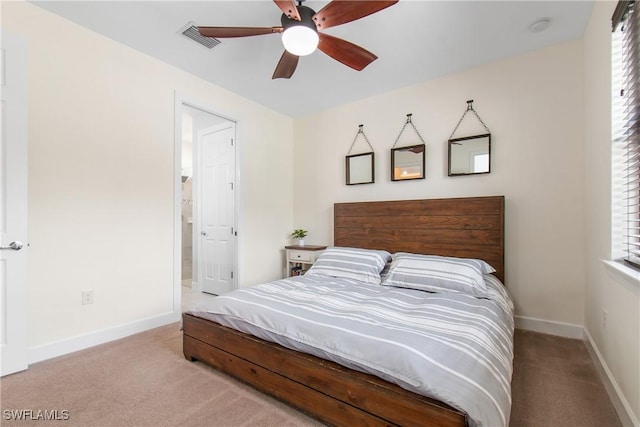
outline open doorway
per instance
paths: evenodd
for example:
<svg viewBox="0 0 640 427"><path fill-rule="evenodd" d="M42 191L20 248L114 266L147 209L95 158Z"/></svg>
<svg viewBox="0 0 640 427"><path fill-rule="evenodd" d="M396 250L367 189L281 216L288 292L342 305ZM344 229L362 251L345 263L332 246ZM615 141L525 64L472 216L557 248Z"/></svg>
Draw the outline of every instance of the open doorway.
<svg viewBox="0 0 640 427"><path fill-rule="evenodd" d="M182 147L181 151L182 155L181 164L181 235L182 239L181 250L181 285L190 288L194 287L193 266L194 261L193 254L193 118L195 114L198 114L192 107L185 106L183 110L182 119Z"/></svg>
<svg viewBox="0 0 640 427"><path fill-rule="evenodd" d="M236 154L236 123L196 104L176 99L176 159L180 159L176 167L175 258L175 278L174 311L179 304L180 311L202 295L203 291L212 294L218 294L236 288L237 274L235 274L237 262L236 247Z"/></svg>

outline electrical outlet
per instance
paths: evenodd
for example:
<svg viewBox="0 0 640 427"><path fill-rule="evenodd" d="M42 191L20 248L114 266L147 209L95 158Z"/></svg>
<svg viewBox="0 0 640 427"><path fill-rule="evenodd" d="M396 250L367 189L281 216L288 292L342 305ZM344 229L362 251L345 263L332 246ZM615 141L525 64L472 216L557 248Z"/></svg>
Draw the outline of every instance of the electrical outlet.
<svg viewBox="0 0 640 427"><path fill-rule="evenodd" d="M607 329L607 321L608 313L606 309L603 309L602 314L602 323L603 329Z"/></svg>
<svg viewBox="0 0 640 427"><path fill-rule="evenodd" d="M93 290L85 290L87 291L82 291L82 305L93 304L94 300L94 297Z"/></svg>

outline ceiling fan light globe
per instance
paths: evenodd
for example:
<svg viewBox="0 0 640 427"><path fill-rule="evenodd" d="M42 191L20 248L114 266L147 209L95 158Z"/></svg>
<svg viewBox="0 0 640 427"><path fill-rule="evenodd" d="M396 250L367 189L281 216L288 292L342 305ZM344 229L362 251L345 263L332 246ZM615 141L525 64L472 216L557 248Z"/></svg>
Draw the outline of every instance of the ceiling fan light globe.
<svg viewBox="0 0 640 427"><path fill-rule="evenodd" d="M305 56L314 52L317 48L319 41L318 32L304 25L296 25L288 28L282 33L282 41L285 48L291 54L298 56Z"/></svg>

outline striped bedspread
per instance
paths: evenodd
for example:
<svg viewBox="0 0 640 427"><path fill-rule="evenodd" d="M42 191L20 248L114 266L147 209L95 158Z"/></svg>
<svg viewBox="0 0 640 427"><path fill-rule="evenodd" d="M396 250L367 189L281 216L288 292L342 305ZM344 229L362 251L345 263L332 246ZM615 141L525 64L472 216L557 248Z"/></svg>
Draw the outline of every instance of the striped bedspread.
<svg viewBox="0 0 640 427"><path fill-rule="evenodd" d="M190 312L195 315L287 347L334 361L347 367L375 375L411 391L440 400L467 413L471 426L508 426L511 403L510 387L513 352L513 304L498 279L486 280L489 290L487 299L461 294L437 293L367 284L355 281L316 276L299 276L242 289L218 297Z"/></svg>

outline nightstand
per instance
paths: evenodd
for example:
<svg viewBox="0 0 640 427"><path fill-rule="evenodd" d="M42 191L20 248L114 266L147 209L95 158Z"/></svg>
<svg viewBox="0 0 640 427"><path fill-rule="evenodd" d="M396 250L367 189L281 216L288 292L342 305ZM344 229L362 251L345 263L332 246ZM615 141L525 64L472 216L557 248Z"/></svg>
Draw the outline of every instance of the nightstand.
<svg viewBox="0 0 640 427"><path fill-rule="evenodd" d="M303 246L293 245L291 246L285 246L285 262L284 277L288 277L302 275L310 268L317 258L327 246L307 245Z"/></svg>

